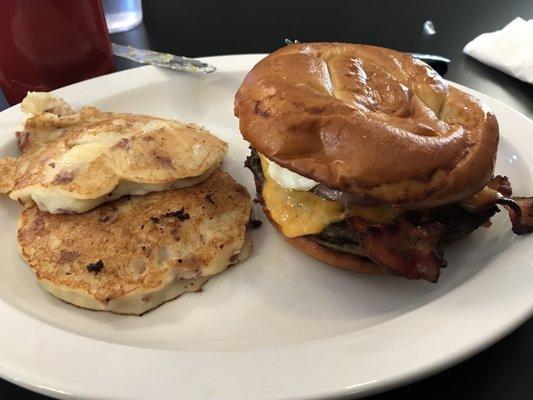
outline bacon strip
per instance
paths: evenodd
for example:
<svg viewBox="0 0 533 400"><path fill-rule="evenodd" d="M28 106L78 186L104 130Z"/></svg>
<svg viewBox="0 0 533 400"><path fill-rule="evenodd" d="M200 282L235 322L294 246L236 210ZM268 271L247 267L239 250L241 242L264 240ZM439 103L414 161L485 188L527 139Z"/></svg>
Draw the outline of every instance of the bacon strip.
<svg viewBox="0 0 533 400"><path fill-rule="evenodd" d="M533 232L533 197L500 197L496 203L502 205L507 209L512 225L512 229L513 233L520 235Z"/></svg>
<svg viewBox="0 0 533 400"><path fill-rule="evenodd" d="M519 235L533 232L533 197L513 197L510 183L507 177L499 175L497 175L490 180L487 185L490 188L499 192L501 196L482 206L479 208L489 208L497 204L504 206L508 212L512 225L512 232Z"/></svg>
<svg viewBox="0 0 533 400"><path fill-rule="evenodd" d="M361 239L361 245L367 256L374 262L388 269L392 274L411 279L423 279L435 283L440 275L440 268L446 267L446 262L443 258L443 252L441 247L442 237L444 233L444 227L440 222L423 223L416 226L405 218L401 217L388 224L374 224L357 217L351 217L348 222L352 228L357 231Z"/></svg>
<svg viewBox="0 0 533 400"><path fill-rule="evenodd" d="M432 282L436 282L440 274L440 269L446 266L446 262L443 258L442 245L450 243L467 235L487 221L498 211L496 204L504 206L508 211L513 226L512 231L517 234L533 233L533 198L523 197L512 197L512 189L507 177L498 175L492 178L487 186L501 194L493 197L488 196L486 202L479 205L477 211L468 211L457 205L448 205L425 211L418 212L414 211L386 224L374 224L357 217L348 218L350 228L359 235L361 246L366 256L374 262L387 268L392 274L397 275L410 279L422 279Z"/></svg>
<svg viewBox="0 0 533 400"><path fill-rule="evenodd" d="M505 176L499 175L495 175L487 184L487 186L492 189L495 190L503 195L503 196L508 197L512 196L512 190L511 185L509 179Z"/></svg>

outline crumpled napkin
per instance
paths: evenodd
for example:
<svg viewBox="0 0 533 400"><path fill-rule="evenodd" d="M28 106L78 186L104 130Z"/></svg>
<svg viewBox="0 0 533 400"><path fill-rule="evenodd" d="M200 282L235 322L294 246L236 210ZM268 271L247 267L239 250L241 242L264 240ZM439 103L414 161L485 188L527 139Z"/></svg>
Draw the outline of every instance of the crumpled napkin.
<svg viewBox="0 0 533 400"><path fill-rule="evenodd" d="M526 82L533 84L533 18L527 21L519 17L513 20L502 29L498 31L482 34L471 41L464 47L463 52L484 63L519 79Z"/></svg>

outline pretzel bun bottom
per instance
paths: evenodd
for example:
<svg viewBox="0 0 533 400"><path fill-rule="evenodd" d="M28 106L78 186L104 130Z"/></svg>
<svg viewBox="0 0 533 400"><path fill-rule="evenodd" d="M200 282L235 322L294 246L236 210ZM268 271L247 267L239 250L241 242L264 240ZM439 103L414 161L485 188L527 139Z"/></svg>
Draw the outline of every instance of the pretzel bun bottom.
<svg viewBox="0 0 533 400"><path fill-rule="evenodd" d="M271 217L267 209L263 207L264 212L273 226L278 232L284 240L300 251L317 260L325 263L337 268L348 270L354 272L370 274L379 274L385 272L384 268L370 261L370 260L351 253L331 249L316 242L310 238L302 236L291 238L284 235L275 221Z"/></svg>
<svg viewBox="0 0 533 400"><path fill-rule="evenodd" d="M286 241L299 250L315 259L335 267L347 270L354 272L370 274L379 274L384 272L383 269L374 263L357 255L328 248L317 243L311 239L304 237L289 238L283 235L282 236Z"/></svg>

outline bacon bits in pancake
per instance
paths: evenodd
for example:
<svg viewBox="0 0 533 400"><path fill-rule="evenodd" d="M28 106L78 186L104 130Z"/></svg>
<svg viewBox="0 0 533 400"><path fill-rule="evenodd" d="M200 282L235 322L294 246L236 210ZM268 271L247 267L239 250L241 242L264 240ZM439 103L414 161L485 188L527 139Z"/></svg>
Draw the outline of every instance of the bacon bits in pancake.
<svg viewBox="0 0 533 400"><path fill-rule="evenodd" d="M110 311L123 314L141 314L185 292L197 291L207 279L249 256L250 244L246 237L246 226L251 214L250 196L244 187L238 184L226 173L218 170L200 184L182 189L150 193L144 196L126 196L82 214L52 214L40 211L34 206L23 210L19 220L18 240L22 256L30 265L43 288L62 300L84 308Z"/></svg>
<svg viewBox="0 0 533 400"><path fill-rule="evenodd" d="M1 161L0 165L10 167L8 174L0 179L0 189L4 192L10 192L10 197L28 206L35 202L40 210L55 213L81 213L124 195L140 195L155 191L187 187L201 182L217 169L227 152L227 144L197 125L143 115L104 112L92 107L87 107L74 114L60 115L49 112L38 113L26 120L24 131L18 132L17 136L22 153L14 167L12 159Z"/></svg>

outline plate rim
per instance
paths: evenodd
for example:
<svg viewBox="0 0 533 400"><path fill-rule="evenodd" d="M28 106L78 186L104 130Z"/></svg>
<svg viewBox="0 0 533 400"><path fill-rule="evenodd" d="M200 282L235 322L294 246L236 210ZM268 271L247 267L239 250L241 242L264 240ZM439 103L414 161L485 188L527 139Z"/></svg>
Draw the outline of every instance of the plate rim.
<svg viewBox="0 0 533 400"><path fill-rule="evenodd" d="M4 322L0 328L0 332L5 337L10 334L8 326L33 326L37 324L44 334L48 334L55 339L55 345L66 339L68 351L75 351L78 345L88 341L94 345L133 357L142 356L158 365L160 355L166 354L164 358L165 365L176 360L172 357L168 357L169 353L184 353L200 355L202 359L208 358L214 353L230 353L229 358L234 359L238 353L247 353L276 365L267 353L277 353L288 347L299 350L301 355L322 354L319 348L321 343L331 341L350 346L349 337L353 334L277 348L255 349L225 352L192 352L146 349L137 348L132 352L130 346L103 342L65 331L36 320L22 313L0 298L0 315L10 317L12 325ZM354 386L337 384L337 390L329 389L305 393L296 397L303 399L319 398L336 398L340 396L356 395L363 396L394 388L402 384L418 380L454 365L488 347L518 327L533 314L533 303L529 301L519 312L509 316L506 323L486 334L475 343L469 343L439 358L430 365L423 365L416 369L410 369L377 381L367 382ZM55 384L46 379L46 369L41 370L40 379L30 372L11 367L4 356L0 361L0 377L27 389L53 397L69 399L74 398L108 399L133 399L139 394L134 391L127 392L124 397L117 397L110 386L94 395L94 382L84 388L76 385L75 381L64 378L62 384L56 379ZM69 97L69 101L76 102L71 94L78 99L90 96L91 91L80 90L109 83L113 84L110 90L114 90L118 93L128 89L113 86L119 81L129 80L132 88L148 84L141 79L135 80L130 77L147 75L151 79L165 79L166 72L151 66L142 66L87 80L59 89L53 92ZM252 65L267 54L237 54L201 58L215 65L222 72L234 70L244 70L243 65ZM452 84L478 97L487 98L526 119L533 127L533 122L525 115L500 101L482 93L459 84ZM0 113L0 121L7 116L10 121L21 116L16 105ZM260 395L254 398L269 398L284 399L293 398L294 393L278 391L275 397ZM201 393L193 391L189 396L195 398L219 398L217 394L205 392ZM6 346L4 342L0 347L0 355L6 355ZM515 247L525 247L525 240L521 240ZM69 368L59 368L62 372L69 373ZM420 308L434 307L436 304L428 304ZM222 398L231 398L220 391ZM250 394L246 393L244 398L251 398ZM120 365L114 360L112 365ZM84 353L84 357L92 355ZM443 297L451 294L446 292ZM494 258L501 258L500 254ZM412 317L417 310L413 310ZM328 382L330 386L336 384ZM345 363L350 361L342 359Z"/></svg>

